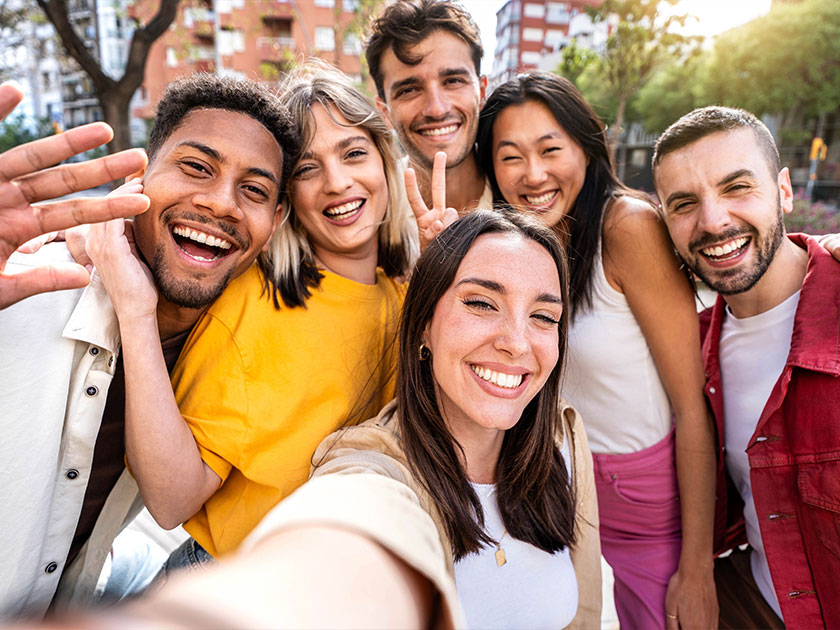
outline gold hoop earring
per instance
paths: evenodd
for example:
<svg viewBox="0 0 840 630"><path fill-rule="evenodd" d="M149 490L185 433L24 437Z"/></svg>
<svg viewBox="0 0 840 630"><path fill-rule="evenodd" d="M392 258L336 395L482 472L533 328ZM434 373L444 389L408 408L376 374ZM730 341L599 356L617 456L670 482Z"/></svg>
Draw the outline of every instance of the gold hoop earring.
<svg viewBox="0 0 840 630"><path fill-rule="evenodd" d="M431 352L425 343L421 343L418 352L418 356L420 361L425 361L431 356Z"/></svg>

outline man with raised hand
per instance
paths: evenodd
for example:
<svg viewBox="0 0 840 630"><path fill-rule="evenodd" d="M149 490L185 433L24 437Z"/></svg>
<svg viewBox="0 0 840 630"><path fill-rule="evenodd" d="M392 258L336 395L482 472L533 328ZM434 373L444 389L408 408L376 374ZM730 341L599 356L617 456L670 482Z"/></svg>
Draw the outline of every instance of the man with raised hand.
<svg viewBox="0 0 840 630"><path fill-rule="evenodd" d="M378 93L377 104L398 135L402 145L408 154L410 170L406 177L409 190L419 184L420 193L427 206L433 206L432 171L436 153L446 153L446 204L462 214L477 207L491 207L492 193L489 183L479 168L475 153L475 143L480 109L484 100L487 79L479 74L483 51L477 26L469 14L460 4L447 0L399 0L386 7L381 16L373 21L365 50L366 59ZM442 213L432 212L417 218L422 232L432 220L445 221ZM451 222L455 217L450 215L445 222Z"/></svg>
<svg viewBox="0 0 840 630"><path fill-rule="evenodd" d="M113 304L132 285L135 274L150 275L154 283L148 303L156 316L162 377L147 373L169 389L165 370L171 370L191 328L231 279L249 268L279 222L280 194L299 150L299 138L284 107L268 92L253 82L196 74L171 85L161 100L149 142L150 163L143 174L143 191L150 201L149 209L132 223L117 220L93 226L86 246L97 267L86 289L32 296L0 312L0 403L3 407L5 436L0 451L4 474L0 480L0 527L5 549L0 565L0 616L42 616L52 602L93 602L97 581L114 536L141 507L136 484L125 469L123 436L126 382L120 346L129 354L131 340L122 339ZM14 255L7 266L37 265L70 258L63 243L50 243L31 256ZM32 234L26 232L5 240L16 243ZM139 183L131 182L127 189L139 191Z"/></svg>
<svg viewBox="0 0 840 630"><path fill-rule="evenodd" d="M85 268L70 261L21 269L18 273L9 274L5 264L13 252L23 243L42 234L76 225L138 214L148 208L148 199L135 194L115 197L79 198L34 206L32 204L104 184L142 169L146 163L145 153L137 148L94 160L73 164L52 166L74 155L104 144L112 138L114 132L104 123L91 123L51 137L24 144L0 154L0 310L36 293L84 287L91 278ZM23 93L14 82L0 83L0 121L6 118L23 98Z"/></svg>
<svg viewBox="0 0 840 630"><path fill-rule="evenodd" d="M793 193L787 168L781 169L775 142L766 127L747 111L711 106L691 112L672 125L658 140L653 158L654 180L671 237L684 262L721 297L704 315L703 353L708 380L706 390L716 418L719 447L715 550L721 552L747 541L750 547L715 561L721 628L795 628L840 627L840 600L837 596L837 579L840 569L840 267L815 239L802 235L786 235L782 215L792 210Z"/></svg>

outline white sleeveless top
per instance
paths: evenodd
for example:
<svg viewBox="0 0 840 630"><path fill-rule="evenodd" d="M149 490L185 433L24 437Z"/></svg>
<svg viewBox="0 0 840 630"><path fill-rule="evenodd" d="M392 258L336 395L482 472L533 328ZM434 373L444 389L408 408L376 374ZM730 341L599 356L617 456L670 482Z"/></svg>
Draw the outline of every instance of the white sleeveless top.
<svg viewBox="0 0 840 630"><path fill-rule="evenodd" d="M592 306L581 311L570 322L566 371L561 387L561 397L580 412L592 452L614 454L635 452L656 444L671 431L672 414L668 398L659 376L647 343L624 295L609 285L604 272L600 247L593 262L592 289Z"/></svg>
<svg viewBox="0 0 840 630"><path fill-rule="evenodd" d="M577 612L578 600L577 582L568 547L561 552L550 554L507 534L498 509L495 484L471 484L479 497L484 514L485 530L494 539L498 541L507 561L501 566L497 565L495 545L487 547L456 562L454 567L457 591L470 629L518 629L563 628L569 625ZM564 439L561 451L571 479L571 458L568 439Z"/></svg>

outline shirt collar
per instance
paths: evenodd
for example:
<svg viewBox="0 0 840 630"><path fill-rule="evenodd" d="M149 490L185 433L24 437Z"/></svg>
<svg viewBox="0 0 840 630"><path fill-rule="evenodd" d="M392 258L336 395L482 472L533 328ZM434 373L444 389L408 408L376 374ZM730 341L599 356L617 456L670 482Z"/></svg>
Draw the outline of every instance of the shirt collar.
<svg viewBox="0 0 840 630"><path fill-rule="evenodd" d="M120 339L118 321L111 302L106 291L100 275L94 270L89 284L85 289L63 331L62 336L66 338L91 344L98 346L112 353L116 353L120 346Z"/></svg>

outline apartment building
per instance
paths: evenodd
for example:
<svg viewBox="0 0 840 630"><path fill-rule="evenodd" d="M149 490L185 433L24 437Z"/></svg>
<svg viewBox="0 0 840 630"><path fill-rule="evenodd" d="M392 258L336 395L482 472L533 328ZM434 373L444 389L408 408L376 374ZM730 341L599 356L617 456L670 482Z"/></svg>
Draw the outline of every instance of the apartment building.
<svg viewBox="0 0 840 630"><path fill-rule="evenodd" d="M495 62L489 81L491 88L528 69L551 69L556 66L554 59L559 60L557 53L568 44L572 37L579 37L586 41L585 45L596 48L601 39L606 40L606 25L594 25L584 10L586 6L599 6L603 0L508 0L497 13Z"/></svg>
<svg viewBox="0 0 840 630"><path fill-rule="evenodd" d="M361 39L352 28L358 7L358 0L183 0L173 26L152 46L147 63L140 105L134 110L135 115L148 119L153 117L156 104L166 86L176 78L198 71L233 73L257 80L273 82L306 57L317 56L336 65L358 82L362 82Z"/></svg>

